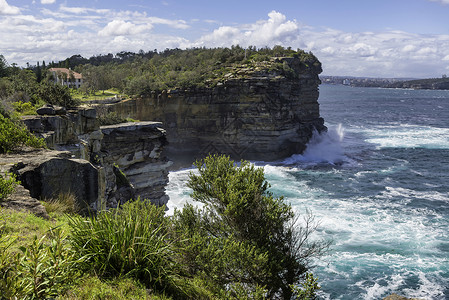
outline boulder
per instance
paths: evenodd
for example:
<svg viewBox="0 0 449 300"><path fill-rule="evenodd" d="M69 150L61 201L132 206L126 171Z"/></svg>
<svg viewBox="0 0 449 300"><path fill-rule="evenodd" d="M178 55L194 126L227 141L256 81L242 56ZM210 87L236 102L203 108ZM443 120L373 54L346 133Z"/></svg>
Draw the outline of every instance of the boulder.
<svg viewBox="0 0 449 300"><path fill-rule="evenodd" d="M54 105L47 104L42 107L37 109L36 111L38 115L56 115L56 112L54 107L52 106Z"/></svg>
<svg viewBox="0 0 449 300"><path fill-rule="evenodd" d="M90 209L95 209L98 205L100 188L98 172L98 169L88 161L80 159L71 158L71 152L44 150L21 153L5 155L1 157L0 162L10 166L8 171L15 174L23 187L28 190L31 198L44 200L54 198L63 193L70 193L74 195L81 210L86 212ZM25 207L25 202L31 203L32 200L19 202L19 207L21 205Z"/></svg>

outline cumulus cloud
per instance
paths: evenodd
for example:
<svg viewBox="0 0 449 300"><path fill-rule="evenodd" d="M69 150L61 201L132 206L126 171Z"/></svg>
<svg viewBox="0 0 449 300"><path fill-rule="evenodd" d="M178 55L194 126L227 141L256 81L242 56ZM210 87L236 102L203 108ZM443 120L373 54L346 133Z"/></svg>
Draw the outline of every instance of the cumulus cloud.
<svg viewBox="0 0 449 300"><path fill-rule="evenodd" d="M261 47L268 46L272 46L278 44L285 44L296 39L299 33L298 31L299 26L295 20L293 21L287 20L285 15L275 11L271 11L268 15L268 20L261 20L253 24L248 24L240 26L222 26L212 32L201 37L196 43L198 45L221 46L228 46L238 44L242 46L248 46L252 45Z"/></svg>
<svg viewBox="0 0 449 300"><path fill-rule="evenodd" d="M190 27L185 20L173 20L155 17L148 17L148 20L153 24L161 24L168 25L171 27L179 29L186 29Z"/></svg>
<svg viewBox="0 0 449 300"><path fill-rule="evenodd" d="M137 25L130 22L128 22L121 20L114 20L110 22L101 30L97 33L101 36L116 36L133 35L138 34L144 31L153 29L151 24L147 24Z"/></svg>
<svg viewBox="0 0 449 300"><path fill-rule="evenodd" d="M7 0L0 0L0 15L15 15L20 13L20 9L17 7L9 5L6 1Z"/></svg>
<svg viewBox="0 0 449 300"><path fill-rule="evenodd" d="M41 4L52 4L56 2L56 0L41 0Z"/></svg>

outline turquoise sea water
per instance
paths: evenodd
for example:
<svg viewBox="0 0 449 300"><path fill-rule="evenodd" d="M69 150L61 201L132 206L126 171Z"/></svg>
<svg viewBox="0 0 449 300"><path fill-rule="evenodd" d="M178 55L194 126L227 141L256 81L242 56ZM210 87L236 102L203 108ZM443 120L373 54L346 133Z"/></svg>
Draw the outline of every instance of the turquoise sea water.
<svg viewBox="0 0 449 300"><path fill-rule="evenodd" d="M319 278L322 288L320 295L322 299L380 299L392 293L427 299L449 299L449 91L408 90L367 88L321 85L319 98L321 113L329 130L326 134L318 135L310 142L306 152L277 162L255 162L264 168L274 193L285 197L301 215L309 209L321 223L315 238L333 239L334 243L329 254L316 262L317 267L313 271ZM180 207L189 199L189 191L185 186L189 170L170 172L170 183L167 190L170 197L169 208Z"/></svg>

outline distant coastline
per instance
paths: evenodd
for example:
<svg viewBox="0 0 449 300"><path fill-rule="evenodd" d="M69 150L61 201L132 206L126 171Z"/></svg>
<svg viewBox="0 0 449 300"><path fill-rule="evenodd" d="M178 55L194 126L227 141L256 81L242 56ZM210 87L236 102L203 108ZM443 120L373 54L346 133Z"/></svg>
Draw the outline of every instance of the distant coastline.
<svg viewBox="0 0 449 300"><path fill-rule="evenodd" d="M445 90L449 90L449 78L444 75L440 78L419 79L407 78L376 78L362 77L340 76L320 76L320 79L323 84L340 84L349 86L360 87L370 87L393 88L416 89Z"/></svg>

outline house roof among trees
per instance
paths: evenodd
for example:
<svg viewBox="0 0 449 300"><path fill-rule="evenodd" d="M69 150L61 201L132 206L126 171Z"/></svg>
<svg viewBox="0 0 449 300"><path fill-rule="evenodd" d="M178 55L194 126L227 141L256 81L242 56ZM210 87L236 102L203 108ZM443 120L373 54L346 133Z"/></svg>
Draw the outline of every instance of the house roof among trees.
<svg viewBox="0 0 449 300"><path fill-rule="evenodd" d="M58 72L62 73L66 73L68 78L71 75L69 74L73 74L74 78L77 79L81 79L82 77L82 75L81 74L66 68L50 68L49 71L52 72L58 73Z"/></svg>

